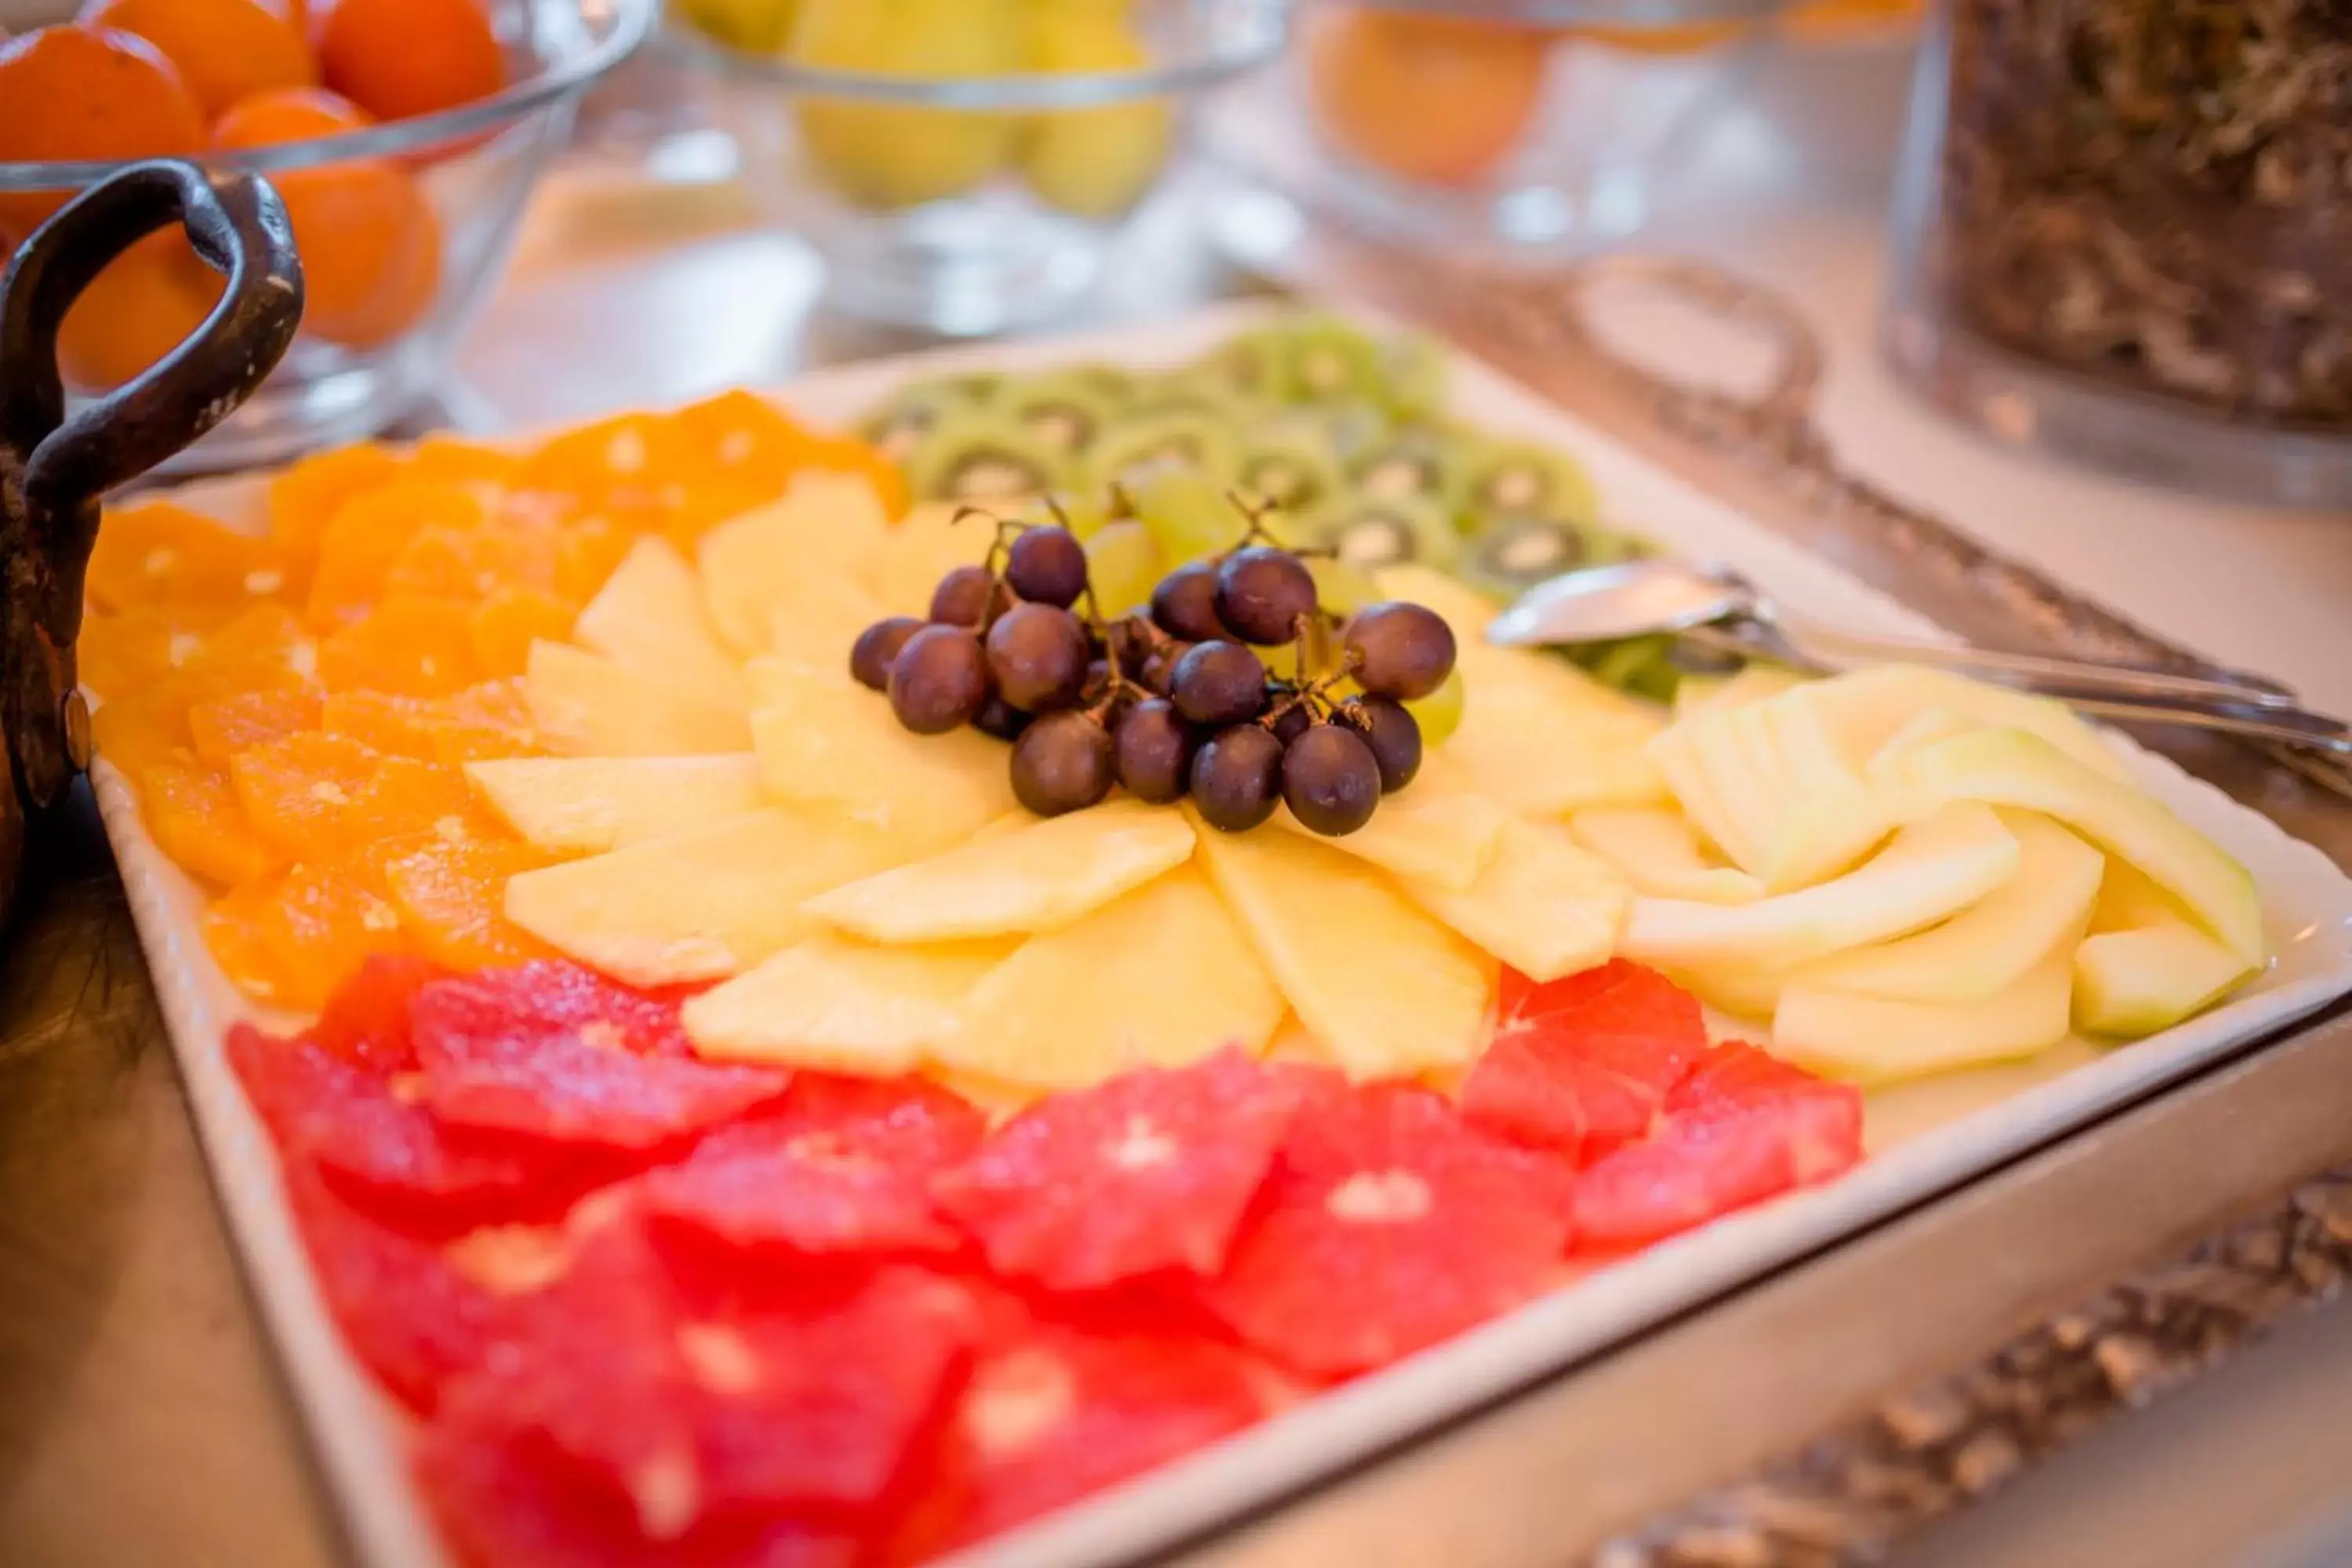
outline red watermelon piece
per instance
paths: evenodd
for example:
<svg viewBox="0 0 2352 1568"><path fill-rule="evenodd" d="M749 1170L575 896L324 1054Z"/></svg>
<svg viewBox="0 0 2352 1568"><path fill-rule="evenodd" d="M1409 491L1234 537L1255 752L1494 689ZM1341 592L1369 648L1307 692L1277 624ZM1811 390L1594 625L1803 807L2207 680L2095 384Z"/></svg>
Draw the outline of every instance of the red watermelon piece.
<svg viewBox="0 0 2352 1568"><path fill-rule="evenodd" d="M1853 1166L1861 1157L1862 1106L1858 1090L1807 1074L1749 1045L1733 1042L1707 1053L1667 1097L1665 1123L1654 1139L1619 1150L1582 1173L1576 1194L1576 1215L1582 1244L1596 1248L1627 1247L1659 1239L1798 1186L1828 1179Z"/></svg>
<svg viewBox="0 0 2352 1568"><path fill-rule="evenodd" d="M415 994L427 985L448 976L448 972L422 958L406 954L370 955L334 992L310 1031L310 1038L325 1052L345 1061L387 1073L408 1070L417 1064L410 1024L410 1005Z"/></svg>
<svg viewBox="0 0 2352 1568"><path fill-rule="evenodd" d="M1574 1160L1590 1161L1647 1135L1655 1126L1669 1092L1708 1047L1697 1000L1653 970L1618 960L1594 970L1539 985L1507 968L1503 973L1495 1039L1464 1084L1461 1105L1471 1121L1500 1136Z"/></svg>
<svg viewBox="0 0 2352 1568"><path fill-rule="evenodd" d="M349 1201L373 1215L406 1227L446 1233L493 1221L551 1215L609 1172L560 1152L455 1138L414 1096L414 1074L387 1078L300 1039L281 1040L238 1024L226 1041L228 1058L289 1166L310 1163Z"/></svg>
<svg viewBox="0 0 2352 1568"><path fill-rule="evenodd" d="M411 1005L411 1021L423 1069L424 1102L446 1124L583 1149L642 1153L672 1145L781 1096L789 1075L769 1069L707 1065L691 1058L678 1023L677 1002L628 991L573 964L550 962L443 981L421 989Z"/></svg>
<svg viewBox="0 0 2352 1568"><path fill-rule="evenodd" d="M1240 1051L1229 1050L1188 1068L1133 1071L1087 1090L1054 1095L999 1128L969 1161L940 1176L932 1188L941 1205L979 1240L994 1269L1060 1291L1090 1290L1171 1272L1207 1276L1221 1268L1243 1215L1266 1177L1296 1100L1282 1081Z"/></svg>
<svg viewBox="0 0 2352 1568"><path fill-rule="evenodd" d="M872 1080L804 1073L794 1079L782 1102L754 1121L721 1130L703 1141L685 1162L649 1173L644 1193L651 1212L730 1246L781 1246L811 1254L953 1251L962 1238L935 1210L929 1185L934 1174L969 1155L985 1136L986 1121L977 1110L950 1092L919 1079Z"/></svg>
<svg viewBox="0 0 2352 1568"><path fill-rule="evenodd" d="M1343 1099L1311 1100L1297 1110L1255 1216L1238 1236L1223 1276L1202 1288L1202 1301L1244 1341L1305 1375L1337 1378L1376 1367L1444 1339L1536 1295L1556 1278L1570 1229L1568 1173L1563 1163L1486 1138L1438 1097L1412 1088L1376 1084Z"/></svg>
<svg viewBox="0 0 2352 1568"><path fill-rule="evenodd" d="M455 1409L432 1424L416 1447L415 1476L459 1561L469 1568L854 1568L862 1559L857 1541L836 1526L769 1516L707 1521L673 1539L648 1540L632 1500L568 1461L541 1439L511 1434L491 1411Z"/></svg>

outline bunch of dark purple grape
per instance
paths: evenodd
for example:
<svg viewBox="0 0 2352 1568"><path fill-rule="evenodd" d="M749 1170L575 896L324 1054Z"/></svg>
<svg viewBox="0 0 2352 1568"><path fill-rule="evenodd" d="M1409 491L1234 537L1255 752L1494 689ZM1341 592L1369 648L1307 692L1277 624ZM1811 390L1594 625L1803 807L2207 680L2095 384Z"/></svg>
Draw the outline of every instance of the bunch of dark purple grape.
<svg viewBox="0 0 2352 1568"><path fill-rule="evenodd" d="M1141 800L1167 804L1189 797L1204 821L1231 833L1262 825L1282 803L1312 832L1338 837L1363 827L1383 795L1405 787L1422 765L1422 731L1404 704L1434 692L1452 673L1457 649L1446 622L1420 605L1384 601L1342 617L1323 609L1309 565L1255 528L1235 549L1173 570L1154 589L1148 610L1108 620L1094 614L1085 548L1066 527L1002 522L985 563L955 568L937 586L927 622L898 616L871 626L854 644L851 670L860 682L886 693L901 725L921 734L943 733L968 724L1013 743L1010 780L1022 805L1044 816L1093 806L1117 784ZM1287 678L1256 649L1294 648Z"/></svg>

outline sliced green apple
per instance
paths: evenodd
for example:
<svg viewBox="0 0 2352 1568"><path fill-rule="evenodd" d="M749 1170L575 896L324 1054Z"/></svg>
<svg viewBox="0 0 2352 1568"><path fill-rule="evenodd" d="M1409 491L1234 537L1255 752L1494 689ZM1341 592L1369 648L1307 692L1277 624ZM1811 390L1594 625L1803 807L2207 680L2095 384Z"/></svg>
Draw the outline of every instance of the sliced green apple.
<svg viewBox="0 0 2352 1568"><path fill-rule="evenodd" d="M1405 899L1378 870L1336 849L1297 835L1264 831L1226 835L1204 826L1200 831L1202 863L1219 896L1243 927L1305 1026L1349 1076L1360 1079L1399 1077L1465 1064L1483 1047L1488 1032L1495 963Z"/></svg>
<svg viewBox="0 0 2352 1568"><path fill-rule="evenodd" d="M519 835L540 848L561 854L597 853L750 814L762 806L756 760L749 752L679 757L514 758L471 762L464 767L470 783Z"/></svg>
<svg viewBox="0 0 2352 1568"><path fill-rule="evenodd" d="M1776 1053L1830 1076L1867 1083L1881 1083L2030 1057L2060 1043L2069 1035L2074 944L2066 941L2003 991L1978 1002L1950 1005L1894 1000L1800 985L1785 987L1773 1018L1773 1047Z"/></svg>
<svg viewBox="0 0 2352 1568"><path fill-rule="evenodd" d="M774 953L758 966L685 1003L681 1020L698 1054L709 1059L760 1062L887 1077L912 1070L961 1027L967 1001L984 976L1016 950L1010 941L883 947L821 931Z"/></svg>
<svg viewBox="0 0 2352 1568"><path fill-rule="evenodd" d="M1626 874L1635 891L1647 896L1717 904L1752 903L1765 895L1762 884L1746 872L1710 858L1691 822L1680 812L1667 807L1595 807L1576 813L1568 825L1579 843L1612 862Z"/></svg>
<svg viewBox="0 0 2352 1568"><path fill-rule="evenodd" d="M940 1040L936 1055L951 1068L1013 1083L1052 1089L1085 1087L1133 1067L1183 1065L1233 1045L1254 1054L1263 1050L1286 1012L1286 1001L1251 942L1195 868L1187 864L1158 877L1063 928L1031 938L971 992L960 1029Z"/></svg>
<svg viewBox="0 0 2352 1568"><path fill-rule="evenodd" d="M2084 941L2074 958L2074 1025L2087 1033L2134 1039L2157 1033L2204 1010L2258 970L2205 931L2184 920L2168 919L2155 924L2091 935Z"/></svg>
<svg viewBox="0 0 2352 1568"><path fill-rule="evenodd" d="M1989 808L1962 801L1902 830L1880 855L1840 879L1735 908L1637 897L1622 946L1624 956L1672 969L1741 964L1768 969L1785 967L1923 929L1985 896L2014 876L2021 858L2017 841Z"/></svg>
<svg viewBox="0 0 2352 1568"><path fill-rule="evenodd" d="M721 645L704 609L699 578L676 548L656 535L640 538L576 620L573 636L581 643L629 666L740 706L746 695L739 660Z"/></svg>
<svg viewBox="0 0 2352 1568"><path fill-rule="evenodd" d="M602 655L562 643L534 642L529 655L523 688L535 730L551 750L581 756L668 756L741 752L751 748L751 736L743 709L730 698L663 678Z"/></svg>
<svg viewBox="0 0 2352 1568"><path fill-rule="evenodd" d="M1609 862L1577 847L1563 827L1506 816L1495 851L1468 888L1455 889L1431 879L1400 877L1397 883L1413 901L1484 950L1540 984L1596 966L1610 959L1633 898L1626 879Z"/></svg>
<svg viewBox="0 0 2352 1568"><path fill-rule="evenodd" d="M1900 1000L1951 1004L1979 1002L2009 988L2060 945L2085 928L2101 883L2105 858L2074 834L2037 813L2003 810L1999 816L2020 844L2021 863L2015 877L1942 923L1909 937L1842 952L1801 967L1790 979L1806 986Z"/></svg>
<svg viewBox="0 0 2352 1568"><path fill-rule="evenodd" d="M839 929L877 942L925 942L1049 931L1067 924L1191 858L1195 830L1183 814L1122 797L1091 808L977 838L944 854L810 899L807 911Z"/></svg>
<svg viewBox="0 0 2352 1568"><path fill-rule="evenodd" d="M2182 902L2193 916L2249 966L2267 957L2260 897L2253 879L2242 866L2142 790L2095 770L2038 735L2020 730L1988 730L1956 737L1907 752L1896 760L1887 775L1894 787L1909 795L1915 810L1934 809L1952 801L1978 801L2046 813L2139 870Z"/></svg>

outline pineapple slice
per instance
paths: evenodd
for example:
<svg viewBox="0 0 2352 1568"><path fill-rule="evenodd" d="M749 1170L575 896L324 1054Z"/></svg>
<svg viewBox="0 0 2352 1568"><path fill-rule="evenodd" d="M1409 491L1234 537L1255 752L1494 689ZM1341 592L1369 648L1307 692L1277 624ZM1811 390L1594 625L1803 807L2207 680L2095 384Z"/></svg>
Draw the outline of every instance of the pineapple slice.
<svg viewBox="0 0 2352 1568"><path fill-rule="evenodd" d="M1507 809L1530 816L1557 817L1591 806L1665 804L1669 798L1665 779L1643 749L1662 726L1657 715L1610 690L1563 662L1509 650L1465 650L1462 664L1467 686L1461 726L1441 750L1478 792Z"/></svg>
<svg viewBox="0 0 2352 1568"><path fill-rule="evenodd" d="M704 828L515 876L507 884L505 905L508 919L572 958L627 984L655 985L715 980L739 973L815 931L816 923L801 906L817 892L865 879L908 858L902 846L887 835L818 814L771 808Z"/></svg>
<svg viewBox="0 0 2352 1568"><path fill-rule="evenodd" d="M1247 939L1195 868L1181 866L1101 907L1086 919L1031 939L971 992L961 1030L940 1043L937 1056L949 1066L1005 1081L1050 1089L1080 1088L1136 1066L1181 1066L1234 1045L1255 1054L1265 1047L1286 1012L1284 998Z"/></svg>
<svg viewBox="0 0 2352 1568"><path fill-rule="evenodd" d="M698 578L677 549L660 537L640 537L601 590L580 613L572 635L580 642L625 664L741 707L747 695L740 664L719 643L704 611Z"/></svg>
<svg viewBox="0 0 2352 1568"><path fill-rule="evenodd" d="M1507 817L1495 849L1476 880L1459 891L1425 879L1400 878L1400 885L1413 900L1479 947L1540 984L1591 968L1608 961L1632 904L1632 891L1623 876L1606 861L1574 846L1564 827Z"/></svg>
<svg viewBox="0 0 2352 1568"><path fill-rule="evenodd" d="M755 660L750 670L761 704L750 725L763 787L772 797L863 822L924 842L934 854L956 846L984 826L1021 808L1012 791L1005 747L971 730L921 737L898 725L884 698L849 680L845 658L831 672L772 659Z"/></svg>
<svg viewBox="0 0 2352 1568"><path fill-rule="evenodd" d="M701 1057L711 1059L770 1063L875 1076L908 1072L959 1029L972 988L1015 950L1010 940L887 948L822 932L776 952L757 967L687 1002L683 1024Z"/></svg>
<svg viewBox="0 0 2352 1568"><path fill-rule="evenodd" d="M839 888L808 900L807 911L843 930L878 942L910 943L1048 931L1066 925L1191 858L1194 845L1194 829L1181 815L1159 806L1123 798L1006 832L991 834L933 858Z"/></svg>
<svg viewBox="0 0 2352 1568"><path fill-rule="evenodd" d="M574 755L670 756L742 752L751 747L751 731L740 707L704 690L684 686L592 651L541 640L531 645L527 664L525 691L536 730L551 749Z"/></svg>
<svg viewBox="0 0 2352 1568"><path fill-rule="evenodd" d="M1618 866L1642 895L1706 903L1735 904L1754 902L1764 895L1762 884L1744 871L1710 859L1696 830L1681 813L1664 807L1595 807L1576 813L1568 825L1578 843Z"/></svg>
<svg viewBox="0 0 2352 1568"><path fill-rule="evenodd" d="M761 806L755 758L749 752L678 757L515 758L468 763L465 770L473 785L516 832L540 848L561 854L597 853L746 815Z"/></svg>
<svg viewBox="0 0 2352 1568"><path fill-rule="evenodd" d="M799 478L783 500L739 516L711 530L700 542L698 554L703 604L719 638L744 658L768 650L773 606L812 585L822 585L825 592L871 601L875 572L890 531L887 519L869 485L856 476L812 472Z"/></svg>
<svg viewBox="0 0 2352 1568"><path fill-rule="evenodd" d="M995 540L996 529L985 515L973 514L958 521L960 507L943 501L917 507L890 531L876 565L875 591L888 613L924 616L941 577L957 566L982 563Z"/></svg>
<svg viewBox="0 0 2352 1568"><path fill-rule="evenodd" d="M1379 871L1337 849L1301 836L1261 830L1234 836L1203 827L1199 834L1202 862L1220 897L1250 936L1302 1023L1351 1077L1361 1079L1407 1076L1472 1060L1486 1041L1495 963L1406 900Z"/></svg>
<svg viewBox="0 0 2352 1568"><path fill-rule="evenodd" d="M796 578L788 581L768 598L768 637L763 650L784 661L831 670L847 670L852 648L860 634L887 615L880 602L850 581Z"/></svg>
<svg viewBox="0 0 2352 1568"><path fill-rule="evenodd" d="M1319 840L1398 876L1419 879L1456 892L1471 887L1486 865L1505 827L1507 814L1480 795L1463 786L1438 756L1426 758L1423 773L1406 789L1384 797L1370 820L1354 834ZM1312 836L1286 807L1278 808L1274 821L1287 831Z"/></svg>

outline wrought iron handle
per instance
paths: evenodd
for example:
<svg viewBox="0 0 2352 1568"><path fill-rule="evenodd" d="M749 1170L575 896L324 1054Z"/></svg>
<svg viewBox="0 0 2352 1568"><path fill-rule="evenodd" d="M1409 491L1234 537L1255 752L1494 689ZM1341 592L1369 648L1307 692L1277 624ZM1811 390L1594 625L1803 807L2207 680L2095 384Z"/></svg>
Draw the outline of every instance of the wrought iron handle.
<svg viewBox="0 0 2352 1568"><path fill-rule="evenodd" d="M286 353L299 322L303 296L300 270L284 205L264 180L239 173L213 177L190 162L157 161L131 164L79 194L27 240L0 276L0 734L5 734L13 787L0 790L0 909L13 898L26 814L53 805L89 759L88 715L79 693L75 646L81 624L83 581L106 490L133 479L207 433L250 396ZM221 300L186 340L127 384L68 415L57 344L67 311L102 270L136 242L176 220L203 261L227 279Z"/></svg>

